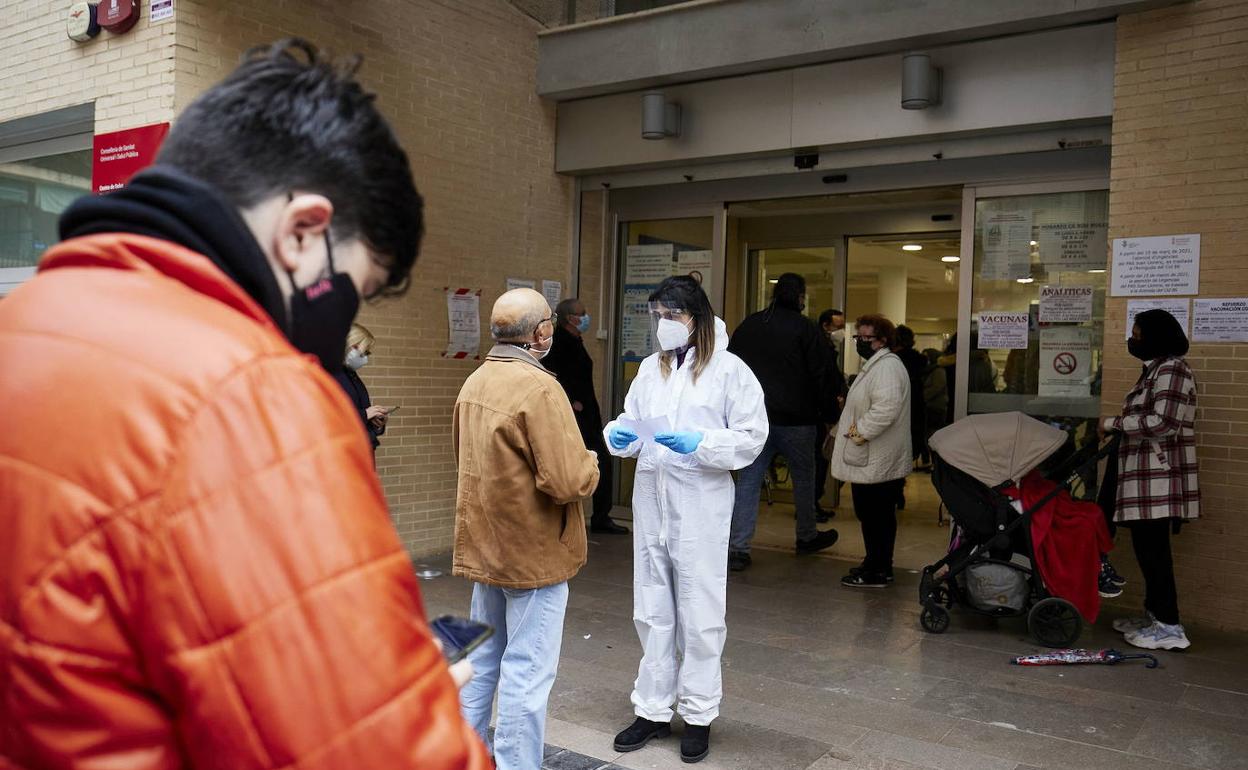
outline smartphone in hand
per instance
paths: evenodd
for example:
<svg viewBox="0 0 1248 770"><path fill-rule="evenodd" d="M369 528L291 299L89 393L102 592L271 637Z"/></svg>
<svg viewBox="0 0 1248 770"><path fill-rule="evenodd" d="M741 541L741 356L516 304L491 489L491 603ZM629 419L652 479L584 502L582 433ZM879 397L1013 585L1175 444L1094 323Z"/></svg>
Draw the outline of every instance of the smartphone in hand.
<svg viewBox="0 0 1248 770"><path fill-rule="evenodd" d="M434 619L430 624L431 629L442 642L444 655L450 665L461 661L493 635L494 629L489 625L465 618L448 615L444 615Z"/></svg>

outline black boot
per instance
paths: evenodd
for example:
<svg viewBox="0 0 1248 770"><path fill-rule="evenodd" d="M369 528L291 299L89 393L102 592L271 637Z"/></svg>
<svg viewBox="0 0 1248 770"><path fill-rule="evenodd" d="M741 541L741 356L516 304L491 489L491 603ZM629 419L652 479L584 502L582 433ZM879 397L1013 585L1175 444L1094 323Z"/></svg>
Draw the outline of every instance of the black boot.
<svg viewBox="0 0 1248 770"><path fill-rule="evenodd" d="M710 726L687 725L681 743L681 758L684 763L694 763L699 762L709 754L709 744Z"/></svg>
<svg viewBox="0 0 1248 770"><path fill-rule="evenodd" d="M630 752L642 749L651 739L668 737L671 733L670 725L666 723L655 722L638 717L631 726L618 734L614 740L614 749L619 752Z"/></svg>

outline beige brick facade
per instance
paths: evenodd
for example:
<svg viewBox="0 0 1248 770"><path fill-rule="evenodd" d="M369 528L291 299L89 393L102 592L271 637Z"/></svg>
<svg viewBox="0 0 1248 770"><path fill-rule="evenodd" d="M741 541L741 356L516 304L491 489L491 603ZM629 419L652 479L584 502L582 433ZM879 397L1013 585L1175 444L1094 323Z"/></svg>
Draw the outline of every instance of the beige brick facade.
<svg viewBox="0 0 1248 770"><path fill-rule="evenodd" d="M1158 11L1124 16L1118 19L1110 206L1110 237L1201 233L1201 297L1248 297L1248 94L1248 0L1199 0ZM1199 383L1198 437L1204 519L1184 531L1174 542L1181 611L1186 619L1236 629L1248 629L1248 413L1248 345L1195 344L1189 356ZM1107 308L1104 395L1105 413L1114 413L1138 374L1138 362L1128 356L1124 346L1126 299L1109 299ZM1134 570L1127 534L1120 535L1116 564ZM1135 579L1122 602L1138 607L1140 581Z"/></svg>

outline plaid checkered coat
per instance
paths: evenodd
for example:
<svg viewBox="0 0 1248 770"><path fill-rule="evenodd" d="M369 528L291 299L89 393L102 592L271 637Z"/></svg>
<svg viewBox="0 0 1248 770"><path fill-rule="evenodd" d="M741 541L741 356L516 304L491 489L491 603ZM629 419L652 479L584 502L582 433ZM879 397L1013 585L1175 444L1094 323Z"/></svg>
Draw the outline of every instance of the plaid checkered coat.
<svg viewBox="0 0 1248 770"><path fill-rule="evenodd" d="M1122 416L1105 419L1105 428L1123 433L1118 459L1119 469L1115 522L1169 518L1194 519L1199 516L1199 486L1194 425L1196 413L1196 382L1184 358L1171 356L1149 362L1134 387L1126 396Z"/></svg>

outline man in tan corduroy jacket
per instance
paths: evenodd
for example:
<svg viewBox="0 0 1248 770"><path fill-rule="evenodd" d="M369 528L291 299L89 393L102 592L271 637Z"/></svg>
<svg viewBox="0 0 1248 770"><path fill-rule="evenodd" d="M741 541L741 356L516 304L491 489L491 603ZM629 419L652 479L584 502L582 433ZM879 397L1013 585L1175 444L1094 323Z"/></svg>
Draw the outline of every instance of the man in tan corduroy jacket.
<svg viewBox="0 0 1248 770"><path fill-rule="evenodd" d="M489 746L488 728L496 690L500 701L493 750L499 770L541 766L547 699L556 674L570 579L586 562L586 533L581 499L592 495L599 478L596 455L584 446L569 401L555 377L539 363L553 342L552 311L542 295L528 288L506 292L495 304L491 316L491 334L497 343L483 365L466 380L454 409L453 439L459 468L454 543L454 574L474 581L471 618L495 627L495 635L470 656L476 676L460 693L466 717Z"/></svg>

